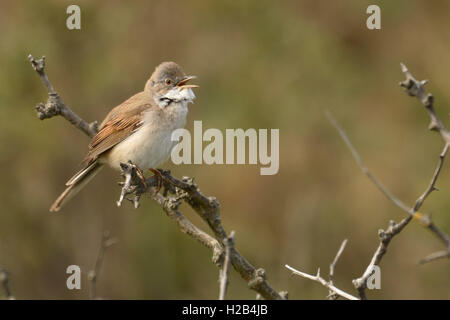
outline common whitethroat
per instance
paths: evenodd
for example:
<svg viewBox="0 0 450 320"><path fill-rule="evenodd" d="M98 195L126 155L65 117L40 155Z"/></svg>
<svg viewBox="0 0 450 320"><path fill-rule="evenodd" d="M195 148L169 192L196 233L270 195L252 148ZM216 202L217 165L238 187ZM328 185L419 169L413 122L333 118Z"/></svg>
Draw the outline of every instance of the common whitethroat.
<svg viewBox="0 0 450 320"><path fill-rule="evenodd" d="M92 139L89 145L89 150L83 162L84 167L71 178L66 184L67 188L51 206L50 211L59 211L63 205L81 190L106 164L120 171L120 164L130 161L142 169L152 169L157 167L168 159L175 142L171 140L172 131L185 126L188 109L188 103L193 102L195 96L192 89L199 86L186 83L195 76L187 76L175 62L162 62L155 70L147 82L143 91L134 95L110 111L99 127L99 131Z"/></svg>

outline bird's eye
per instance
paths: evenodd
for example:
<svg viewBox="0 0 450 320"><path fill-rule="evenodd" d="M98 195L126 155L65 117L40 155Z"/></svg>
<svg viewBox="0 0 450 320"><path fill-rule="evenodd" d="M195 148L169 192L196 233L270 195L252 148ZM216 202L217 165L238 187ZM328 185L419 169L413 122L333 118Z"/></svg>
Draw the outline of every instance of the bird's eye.
<svg viewBox="0 0 450 320"><path fill-rule="evenodd" d="M166 79L165 81L166 85L171 85L172 84L172 80L170 79Z"/></svg>

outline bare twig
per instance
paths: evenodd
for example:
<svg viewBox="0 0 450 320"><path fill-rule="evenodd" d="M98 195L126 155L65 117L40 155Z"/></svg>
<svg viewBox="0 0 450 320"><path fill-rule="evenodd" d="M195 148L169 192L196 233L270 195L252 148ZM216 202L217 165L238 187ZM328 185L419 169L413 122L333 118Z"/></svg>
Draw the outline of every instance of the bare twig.
<svg viewBox="0 0 450 320"><path fill-rule="evenodd" d="M342 243L333 261L330 265L330 268L329 279L332 284L334 280L334 277L335 267L338 261L344 250L347 243L347 239L345 239Z"/></svg>
<svg viewBox="0 0 450 320"><path fill-rule="evenodd" d="M389 244L392 238L403 230L414 216L423 222L431 218L418 212L426 198L436 189L435 185L446 155L448 150L449 135L443 124L438 117L433 106L433 98L431 94L425 95L424 86L428 81L418 81L414 79L407 69L405 65L401 64L402 70L405 74L407 79L399 84L406 89L409 95L418 97L425 107L429 114L431 121L429 129L438 131L446 143L440 155L438 164L435 170L429 185L422 195L416 201L413 207L409 207L396 197L389 192L369 171L362 161L358 153L350 141L346 133L338 124L328 111L325 112L331 123L337 130L351 152L361 169L380 190L389 199L397 206L409 215L398 223L390 220L387 230L379 230L380 243L363 275L359 278L352 281L358 291L362 299L366 299L365 288L366 290L367 280L372 273L374 266L379 264L386 251ZM440 238L447 246L447 253L439 252L428 257L422 260L422 263L434 260L440 258L450 256L450 242L448 237L442 232L429 220L426 226Z"/></svg>
<svg viewBox="0 0 450 320"><path fill-rule="evenodd" d="M219 300L225 300L226 293L228 284L229 269L230 263L231 248L235 247L234 246L234 240L235 232L231 231L230 235L228 238L224 239L225 251L225 256L223 266L221 270L220 268L219 275L220 291L219 296Z"/></svg>
<svg viewBox="0 0 450 320"><path fill-rule="evenodd" d="M353 280L353 284L358 291L362 299L366 299L365 291L367 283L367 280L373 272L373 267L379 264L384 255L391 240L394 236L401 232L406 225L410 222L422 205L424 201L432 191L436 190L435 185L438 176L442 167L444 159L448 149L448 145L446 144L439 158L439 161L429 185L422 195L417 200L412 209L407 206L400 200L390 193L369 171L362 161L358 153L352 144L344 130L337 123L329 112L326 113L332 124L338 131L353 155L361 169L387 197L389 199L396 205L409 215L398 223L391 220L387 229L388 230L379 230L378 235L380 239L380 244L375 252L371 261L364 273L360 278Z"/></svg>
<svg viewBox="0 0 450 320"><path fill-rule="evenodd" d="M324 286L329 289L329 299L336 300L339 296L352 300L359 300L358 298L351 295L334 286L334 277L335 267L337 263L345 248L347 242L346 238L342 243L334 259L330 265L329 282L320 276L320 267L315 276L305 273L293 268L289 265L285 265L286 268L290 270L295 274L311 280L316 281L320 283Z"/></svg>
<svg viewBox="0 0 450 320"><path fill-rule="evenodd" d="M345 239L342 243L333 261L330 265L329 279L329 283L332 285L334 285L334 278L335 268L338 261L344 250L347 243L347 239ZM334 300L337 299L338 295L337 295L331 291L329 296L330 300Z"/></svg>
<svg viewBox="0 0 450 320"><path fill-rule="evenodd" d="M446 247L445 250L440 251L430 254L424 258L419 261L420 264L424 264L432 261L439 260L445 258L450 258L450 237L439 229L431 220L431 215L427 214L422 214L418 216L421 223L431 231L438 236L442 243L443 242Z"/></svg>
<svg viewBox="0 0 450 320"><path fill-rule="evenodd" d="M223 240L228 238L227 234L221 223L219 202L213 197L207 197L202 194L192 178L185 177L181 180L175 178L167 171L161 173L163 174L165 190L163 194L157 194L152 197L161 207L167 215L177 223L181 231L189 235L213 251L213 262L222 269L224 257L224 245ZM29 58L33 68L37 71L49 92L49 99L46 104L41 104L37 107L39 119L51 118L56 115L61 115L91 138L97 131L96 124L89 124L78 116L64 104L54 91L44 71L45 62L44 58L36 62L30 54ZM233 245L230 249L230 262L233 267L248 284L251 289L257 292L266 299L287 299L287 292L277 292L267 283L264 269L257 269L246 260ZM121 205L124 199L131 200L136 208L139 204L140 196L146 192L152 191L156 182L154 177L149 178L143 183L141 179L136 179L134 164L121 164L125 179L120 198L117 204ZM185 202L206 222L215 236L212 237L194 225L178 210L181 200ZM128 199L126 195L134 195L134 199Z"/></svg>
<svg viewBox="0 0 450 320"><path fill-rule="evenodd" d="M111 238L109 230L102 233L101 245L96 259L95 266L93 270L89 271L88 275L88 279L90 283L90 299L94 300L100 298L97 296L96 287L97 281L100 274L101 268L104 258L105 253L107 249L119 241L115 238Z"/></svg>
<svg viewBox="0 0 450 320"><path fill-rule="evenodd" d="M373 270L373 265L379 265L380 262L387 250L389 243L393 237L402 231L405 226L409 223L416 213L421 207L426 198L429 196L432 191L436 190L435 185L438 176L442 167L444 159L448 149L448 145L446 145L440 156L439 161L429 185L420 197L416 201L413 207L409 209L407 217L397 223L391 220L387 231L379 230L380 244L373 257L371 262L364 273L363 276L353 281L355 286L361 294L365 289L367 280L370 276Z"/></svg>
<svg viewBox="0 0 450 320"><path fill-rule="evenodd" d="M328 110L326 110L325 113L328 118L330 122L338 132L352 154L358 165L366 176L370 179L381 192L397 206L403 210L409 212L409 207L396 197L380 182L374 177L365 165L362 160L360 156L352 144L346 133L340 126Z"/></svg>
<svg viewBox="0 0 450 320"><path fill-rule="evenodd" d="M316 281L320 283L327 288L332 292L344 298L351 300L359 300L358 298L341 290L341 289L337 288L329 282L328 282L323 278L320 275L320 267L318 270L316 275L314 276L297 270L288 265L284 266L295 274L311 280Z"/></svg>
<svg viewBox="0 0 450 320"><path fill-rule="evenodd" d="M450 248L430 254L419 261L420 264L423 264L437 260L439 260L445 258L450 258Z"/></svg>
<svg viewBox="0 0 450 320"><path fill-rule="evenodd" d="M73 125L92 138L97 133L98 129L97 122L88 123L81 118L66 106L58 94L54 89L45 72L45 56L38 60L37 60L30 54L28 58L34 69L40 77L46 88L49 96L46 104L40 103L35 107L39 118L41 120L54 117L55 116L60 115L70 122Z"/></svg>
<svg viewBox="0 0 450 320"><path fill-rule="evenodd" d="M434 99L433 95L429 93L426 95L424 87L428 82L428 80L419 81L414 78L405 65L402 63L400 63L401 69L404 74L406 79L398 84L404 88L407 94L414 97L417 97L423 105L428 113L430 118L429 130L431 130L439 132L445 143L448 144L450 143L450 135L441 121L437 115L434 108Z"/></svg>
<svg viewBox="0 0 450 320"><path fill-rule="evenodd" d="M6 299L10 300L14 300L15 299L11 292L9 284L9 280L10 280L9 274L7 270L2 268L1 270L0 268L0 283L2 286L4 291L4 295Z"/></svg>
<svg viewBox="0 0 450 320"><path fill-rule="evenodd" d="M429 93L425 93L424 85L429 82L426 80L419 81L415 79L405 65L401 62L401 70L405 75L406 79L398 84L403 87L408 95L415 97L422 103L430 117L430 122L429 129L435 131L439 132L446 145L445 149L441 154L441 162L444 158L450 143L450 134L435 112L433 95ZM440 259L450 257L450 237L439 229L431 220L431 215L418 214L419 220L445 244L446 250L431 254L420 261L421 264Z"/></svg>
<svg viewBox="0 0 450 320"><path fill-rule="evenodd" d="M450 247L450 237L438 228L431 219L431 215L429 214L422 214L416 213L416 216L422 224L432 232L437 235L437 236L445 246Z"/></svg>

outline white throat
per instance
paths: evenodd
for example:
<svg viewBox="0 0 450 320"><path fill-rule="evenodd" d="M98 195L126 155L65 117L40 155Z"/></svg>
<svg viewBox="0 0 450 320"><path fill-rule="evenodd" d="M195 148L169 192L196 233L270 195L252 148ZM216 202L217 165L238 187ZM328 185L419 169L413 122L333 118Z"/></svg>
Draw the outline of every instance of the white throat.
<svg viewBox="0 0 450 320"><path fill-rule="evenodd" d="M171 103L178 103L183 102L188 103L192 103L195 98L195 94L191 88L187 88L174 87L165 94L161 96L155 98L156 102L159 106L160 108L164 108L170 104Z"/></svg>

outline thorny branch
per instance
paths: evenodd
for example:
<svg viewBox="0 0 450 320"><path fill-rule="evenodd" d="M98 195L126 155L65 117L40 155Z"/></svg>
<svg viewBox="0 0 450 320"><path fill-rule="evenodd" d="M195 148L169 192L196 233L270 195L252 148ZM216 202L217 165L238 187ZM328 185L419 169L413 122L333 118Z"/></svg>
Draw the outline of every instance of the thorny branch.
<svg viewBox="0 0 450 320"><path fill-rule="evenodd" d="M407 207L404 203L391 194L368 170L363 163L355 148L354 148L345 132L337 123L331 115L332 114L327 113L330 120L333 125L338 131L357 161L362 170L388 198L401 209L408 213L408 216L403 219L398 223L395 223L395 221L391 220L387 229L385 230L379 229L378 234L380 239L380 243L363 275L359 278L352 281L359 294L362 299L367 299L365 292L367 280L371 275L373 271L373 266L378 266L387 250L389 244L393 237L400 233L403 229L411 220L422 205L424 201L433 190L436 190L435 183L443 163L443 160L448 148L446 145L440 157L438 165L433 176L430 184L423 194L418 199L412 208Z"/></svg>
<svg viewBox="0 0 450 320"><path fill-rule="evenodd" d="M434 104L434 98L432 94L425 94L424 85L429 82L426 80L419 81L415 79L405 65L401 62L401 67L402 71L405 75L406 79L398 84L403 87L408 95L418 98L425 108L429 115L430 119L429 129L435 131L439 132L446 145L440 156L441 162L443 161L450 143L450 132L445 127L435 111ZM427 227L432 232L437 235L439 239L443 242L447 249L445 250L433 253L421 260L420 263L425 263L439 259L450 257L450 237L439 229L432 221L430 215L419 214L418 217L423 225ZM439 172L436 172L436 179ZM432 185L436 181L432 181ZM424 199L420 200L423 202Z"/></svg>
<svg viewBox="0 0 450 320"><path fill-rule="evenodd" d="M90 299L93 300L99 299L96 288L97 281L100 274L101 268L106 250L110 247L119 241L115 238L111 238L109 230L102 233L101 245L96 259L95 265L93 270L89 271L88 275L88 279L90 283Z"/></svg>
<svg viewBox="0 0 450 320"><path fill-rule="evenodd" d="M408 95L413 97L417 97L423 105L428 113L430 118L429 130L436 131L440 134L446 144L450 144L450 134L445 127L437 115L434 108L434 99L433 95L429 93L426 95L424 87L428 82L428 80L419 81L414 78L405 65L401 62L401 69L404 74L406 79L398 84L403 87Z"/></svg>
<svg viewBox="0 0 450 320"><path fill-rule="evenodd" d="M359 300L358 298L334 286L333 279L334 281L334 270L338 260L342 254L345 248L347 242L346 238L342 243L338 251L334 260L330 265L329 281L326 281L320 274L320 267L318 270L316 275L311 275L300 271L288 265L285 265L286 268L293 272L292 273L314 281L318 282L324 286L329 289L329 298L333 300L340 296L347 299L352 300Z"/></svg>
<svg viewBox="0 0 450 320"><path fill-rule="evenodd" d="M325 279L320 276L320 267L318 270L316 275L315 276L305 273L304 273L293 268L288 265L285 265L286 268L290 270L294 274L298 275L311 280L316 281L320 283L334 293L344 298L351 300L361 300L356 297L345 292L326 281Z"/></svg>
<svg viewBox="0 0 450 320"><path fill-rule="evenodd" d="M170 175L169 171L161 171L164 182L164 190L163 194L158 193L152 197L162 208L167 215L177 223L181 231L192 237L214 252L212 260L219 268L223 268L224 258L225 239L229 238L221 223L220 206L216 198L203 195L192 178L184 177L180 180ZM29 59L33 67L37 71L49 93L49 98L46 104L40 104L36 107L40 120L60 115L86 134L91 137L97 132L96 122L89 124L82 119L63 103L60 97L54 90L45 72L45 57L37 61L29 54ZM266 299L287 299L287 292L276 292L266 280L265 270L261 268L257 269L240 254L235 247L230 246L230 262L233 267L248 284L251 289L257 292ZM144 184L137 176L137 167L129 162L121 165L123 174L125 178L120 198L117 203L119 207L124 199L128 199L126 195L132 195L134 206L138 206L140 197L145 191L153 194L157 181L155 177L148 178ZM213 233L214 238L197 227L184 216L178 209L182 202L186 203L206 222Z"/></svg>
<svg viewBox="0 0 450 320"><path fill-rule="evenodd" d="M368 279L371 275L375 266L379 265L385 253L392 238L401 232L414 217L420 220L426 227L437 235L446 246L446 250L432 254L420 261L423 263L450 256L450 240L448 236L437 228L432 222L430 216L418 212L425 200L433 191L437 190L435 185L440 172L449 147L449 134L435 112L433 104L433 98L431 94L425 95L423 86L428 81L418 81L414 79L407 69L405 65L401 64L402 70L405 74L407 79L399 84L406 89L408 95L418 97L425 107L430 116L431 122L429 129L439 132L444 140L445 145L439 157L439 161L428 187L416 201L413 207L409 207L391 193L374 177L361 160L361 158L349 139L345 131L339 125L328 111L326 113L331 123L337 130L351 152L361 169L385 196L397 206L409 215L398 223L390 221L387 230L379 230L378 235L380 239L380 243L374 254L370 263L361 277L353 280L354 285L362 299L367 299L365 292Z"/></svg>

